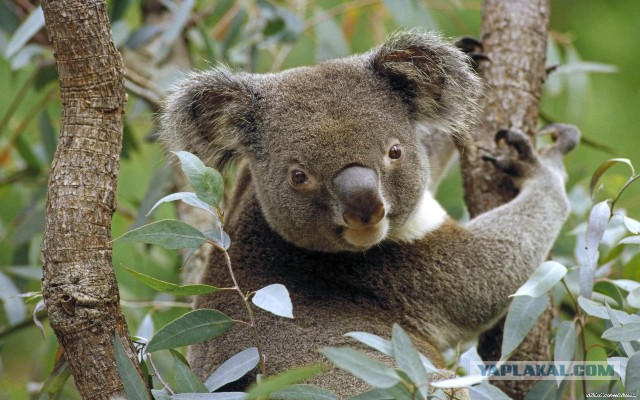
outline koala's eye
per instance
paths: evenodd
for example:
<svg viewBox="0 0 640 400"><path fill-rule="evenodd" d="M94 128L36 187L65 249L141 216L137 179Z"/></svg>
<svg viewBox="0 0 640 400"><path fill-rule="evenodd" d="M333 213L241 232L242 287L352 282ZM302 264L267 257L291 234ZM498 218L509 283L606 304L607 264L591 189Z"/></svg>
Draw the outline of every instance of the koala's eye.
<svg viewBox="0 0 640 400"><path fill-rule="evenodd" d="M291 182L296 185L299 185L304 183L308 181L308 179L307 175L303 172L299 170L294 170L292 171L291 172Z"/></svg>
<svg viewBox="0 0 640 400"><path fill-rule="evenodd" d="M396 144L391 147L388 154L390 159L395 160L400 159L402 155L402 147L398 144Z"/></svg>

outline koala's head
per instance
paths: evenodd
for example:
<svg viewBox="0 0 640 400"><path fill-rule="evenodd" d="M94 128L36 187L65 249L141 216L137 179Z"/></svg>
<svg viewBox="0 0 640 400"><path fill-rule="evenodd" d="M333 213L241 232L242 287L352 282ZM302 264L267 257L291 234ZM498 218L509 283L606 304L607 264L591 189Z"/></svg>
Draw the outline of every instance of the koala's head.
<svg viewBox="0 0 640 400"><path fill-rule="evenodd" d="M305 67L265 75L233 73L220 69L194 74L178 84L165 104L162 119L162 135L172 148L189 150L217 169L235 160L247 159L263 212L270 226L285 239L301 247L323 251L362 251L394 236L406 223L418 205L429 183L428 159L417 126L422 124L449 134L463 135L474 115L480 83L461 52L432 35L418 32L395 34L383 45L363 55L326 62L313 67Z"/></svg>

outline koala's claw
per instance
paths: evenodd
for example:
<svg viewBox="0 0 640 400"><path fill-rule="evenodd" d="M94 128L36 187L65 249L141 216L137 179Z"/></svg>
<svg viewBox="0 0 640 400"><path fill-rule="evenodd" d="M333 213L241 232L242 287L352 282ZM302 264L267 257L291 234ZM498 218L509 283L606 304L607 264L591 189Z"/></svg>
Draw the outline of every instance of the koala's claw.
<svg viewBox="0 0 640 400"><path fill-rule="evenodd" d="M477 69L480 62L489 61L491 60L483 53L483 47L481 42L474 38L466 36L459 39L454 43L456 47L466 54L471 60L471 64L474 69Z"/></svg>
<svg viewBox="0 0 640 400"><path fill-rule="evenodd" d="M511 130L503 129L496 132L495 139L496 145L502 142L516 150L517 156L515 157L507 151L497 151L502 154L495 155L489 154L483 154L482 159L492 163L495 167L512 176L517 177L522 177L526 175L533 164L537 163L537 158L535 154L530 141L526 135L521 130Z"/></svg>
<svg viewBox="0 0 640 400"><path fill-rule="evenodd" d="M576 147L580 140L580 132L578 128L572 125L558 123L554 123L546 126L539 131L538 135L551 134L554 144L545 148L540 153L544 155L553 152L558 152L562 155L566 154Z"/></svg>

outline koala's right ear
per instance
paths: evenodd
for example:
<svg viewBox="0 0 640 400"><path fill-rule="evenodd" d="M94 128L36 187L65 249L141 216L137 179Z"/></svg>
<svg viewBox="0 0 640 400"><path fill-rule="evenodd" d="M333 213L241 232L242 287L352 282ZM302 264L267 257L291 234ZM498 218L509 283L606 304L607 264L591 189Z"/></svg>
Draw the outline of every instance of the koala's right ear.
<svg viewBox="0 0 640 400"><path fill-rule="evenodd" d="M248 83L248 77L234 74L219 68L208 72L191 74L175 86L173 92L165 101L163 105L160 120L161 125L160 136L170 150L185 150L193 153L202 159L204 163L217 169L221 169L231 162L235 161L243 156L254 121L253 114L254 96Z"/></svg>

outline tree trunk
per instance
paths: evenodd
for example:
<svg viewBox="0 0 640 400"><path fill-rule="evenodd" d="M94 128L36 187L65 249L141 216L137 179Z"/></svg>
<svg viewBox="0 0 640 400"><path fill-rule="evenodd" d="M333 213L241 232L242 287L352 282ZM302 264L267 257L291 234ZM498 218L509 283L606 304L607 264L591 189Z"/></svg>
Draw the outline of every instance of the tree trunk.
<svg viewBox="0 0 640 400"><path fill-rule="evenodd" d="M105 2L96 0L43 0L42 4L49 38L53 45L61 92L62 108L61 131L49 179L43 251L43 294L47 307L50 323L64 352L79 391L84 399L108 399L125 395L115 364L113 339L116 332L124 339L129 357L137 364L124 317L119 306L119 293L112 265L111 219L116 207L116 188L122 139L125 96L122 61L113 43Z"/></svg>
<svg viewBox="0 0 640 400"><path fill-rule="evenodd" d="M545 63L549 9L546 0L484 0L482 7L482 19L481 38L484 50L490 61L481 64L479 70L487 86L486 95L483 99L483 114L476 130L473 143L466 143L461 152L461 167L466 204L472 217L511 200L517 193L509 177L495 170L493 166L481 159L481 150L495 151L494 136L499 129L517 128L528 134L534 144L539 102L546 72ZM549 310L540 319L528 337L511 358L513 360L549 360L548 340L550 328L551 314ZM504 320L480 337L479 351L484 360L498 360L500 355ZM515 399L524 398L534 381L498 381L497 385Z"/></svg>

